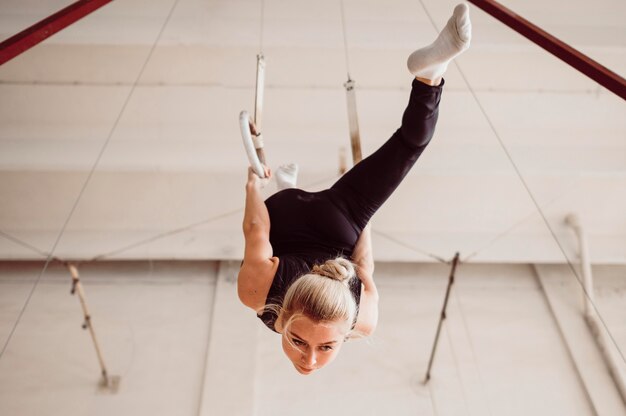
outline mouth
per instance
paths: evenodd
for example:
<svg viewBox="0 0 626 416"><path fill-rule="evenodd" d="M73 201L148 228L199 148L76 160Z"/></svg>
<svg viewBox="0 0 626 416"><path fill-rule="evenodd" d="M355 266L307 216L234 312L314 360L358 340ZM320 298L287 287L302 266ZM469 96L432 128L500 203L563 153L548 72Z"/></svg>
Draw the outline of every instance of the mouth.
<svg viewBox="0 0 626 416"><path fill-rule="evenodd" d="M296 368L301 374L305 374L306 375L311 373L316 370L313 368L310 369L296 364Z"/></svg>

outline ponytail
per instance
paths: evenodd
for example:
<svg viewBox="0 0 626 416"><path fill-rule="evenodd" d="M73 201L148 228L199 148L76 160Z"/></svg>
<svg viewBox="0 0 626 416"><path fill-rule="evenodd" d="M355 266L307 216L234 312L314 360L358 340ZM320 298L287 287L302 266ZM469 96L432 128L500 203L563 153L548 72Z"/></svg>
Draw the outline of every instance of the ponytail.
<svg viewBox="0 0 626 416"><path fill-rule="evenodd" d="M321 265L315 265L312 269L311 273L329 278L343 283L348 284L350 280L356 276L355 268L352 262L344 258L341 257L329 260Z"/></svg>
<svg viewBox="0 0 626 416"><path fill-rule="evenodd" d="M309 273L299 278L290 286L285 295L279 317L283 331L289 326L293 319L299 316L304 316L315 322L345 321L349 330L356 319L358 307L349 287L350 281L356 278L355 266L348 260L344 258L334 258L320 265L315 265Z"/></svg>

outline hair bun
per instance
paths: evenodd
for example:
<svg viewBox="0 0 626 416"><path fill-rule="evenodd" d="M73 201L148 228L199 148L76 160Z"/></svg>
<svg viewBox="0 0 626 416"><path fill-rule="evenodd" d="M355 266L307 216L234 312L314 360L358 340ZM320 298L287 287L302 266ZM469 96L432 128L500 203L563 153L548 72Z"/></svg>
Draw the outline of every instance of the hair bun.
<svg viewBox="0 0 626 416"><path fill-rule="evenodd" d="M342 257L328 260L323 264L313 266L312 273L326 277L338 281L347 283L352 278L356 276L355 268L352 262Z"/></svg>

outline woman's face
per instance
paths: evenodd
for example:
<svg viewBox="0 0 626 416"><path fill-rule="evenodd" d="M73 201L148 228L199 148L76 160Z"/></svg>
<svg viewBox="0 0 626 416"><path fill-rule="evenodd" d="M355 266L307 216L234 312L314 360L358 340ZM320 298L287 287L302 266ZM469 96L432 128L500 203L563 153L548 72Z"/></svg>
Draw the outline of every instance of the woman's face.
<svg viewBox="0 0 626 416"><path fill-rule="evenodd" d="M304 375L307 375L323 367L334 360L344 342L346 331L349 327L347 323L342 321L324 322L315 322L308 318L303 316L296 319L292 322L289 329L283 332L282 337L282 344L284 352L291 361L298 372Z"/></svg>

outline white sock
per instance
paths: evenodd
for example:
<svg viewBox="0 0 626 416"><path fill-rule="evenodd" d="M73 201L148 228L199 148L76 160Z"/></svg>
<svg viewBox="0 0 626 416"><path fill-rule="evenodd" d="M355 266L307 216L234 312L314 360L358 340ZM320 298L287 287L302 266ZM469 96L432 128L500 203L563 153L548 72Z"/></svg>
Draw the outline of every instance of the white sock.
<svg viewBox="0 0 626 416"><path fill-rule="evenodd" d="M443 76L447 68L450 61L468 48L469 48L471 37L471 24L469 16L469 6L465 3L461 3L455 7L452 17L448 21L436 40L430 45L415 51L408 58L407 65L410 73L417 77L431 80L435 80Z"/></svg>
<svg viewBox="0 0 626 416"><path fill-rule="evenodd" d="M294 163L282 165L277 169L275 176L278 190L288 189L296 187L298 170L298 165Z"/></svg>

